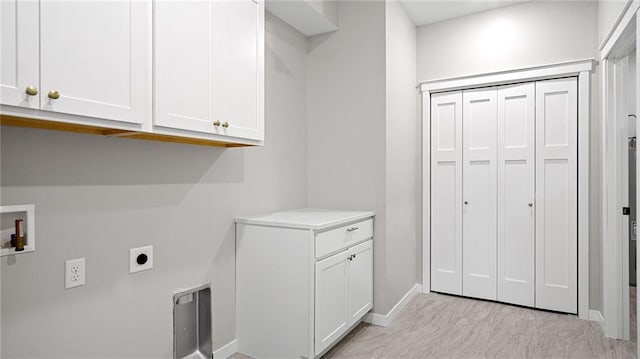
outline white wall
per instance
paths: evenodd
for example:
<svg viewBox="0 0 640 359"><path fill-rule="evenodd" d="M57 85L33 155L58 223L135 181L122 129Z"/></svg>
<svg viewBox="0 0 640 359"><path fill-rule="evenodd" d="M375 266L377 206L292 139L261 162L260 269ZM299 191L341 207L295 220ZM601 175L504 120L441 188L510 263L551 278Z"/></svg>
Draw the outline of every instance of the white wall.
<svg viewBox="0 0 640 359"><path fill-rule="evenodd" d="M598 57L598 3L590 1L533 1L420 27L417 34L418 60L418 80L431 80L500 71ZM601 133L598 108L598 77L596 73L592 77L590 155L591 162L590 187L590 307L596 309L601 309L602 298L601 287L601 258L600 159Z"/></svg>
<svg viewBox="0 0 640 359"><path fill-rule="evenodd" d="M308 203L313 207L356 208L374 210L376 214L374 240L374 313L386 314L416 282L416 211L419 199L417 195L417 137L415 73L415 28L398 3L390 3L367 1L339 1L340 29L333 33L311 37L308 59Z"/></svg>
<svg viewBox="0 0 640 359"><path fill-rule="evenodd" d="M386 230L386 254L387 258L386 287L396 302L417 282L418 260L419 252L417 246L421 203L419 190L420 184L420 145L419 136L421 128L417 113L418 93L416 87L416 27L398 1L386 1Z"/></svg>
<svg viewBox="0 0 640 359"><path fill-rule="evenodd" d="M596 56L597 44L597 3L588 1L533 1L434 24L418 27L418 80L429 80L505 70L571 60L592 58Z"/></svg>
<svg viewBox="0 0 640 359"><path fill-rule="evenodd" d="M307 178L306 159L306 38L268 15L266 26L266 147L223 149L17 128L1 127L1 204L36 203L37 253L1 258L2 300L2 358L167 358L172 357L172 295L175 290L212 282L214 318L214 347L219 348L235 338L235 249L233 217L306 206ZM154 245L154 270L128 275L128 249L143 245ZM64 290L64 260L86 256L86 287Z"/></svg>
<svg viewBox="0 0 640 359"><path fill-rule="evenodd" d="M310 6L329 21L336 26L340 26L338 21L339 17L338 8L338 0L306 0Z"/></svg>
<svg viewBox="0 0 640 359"><path fill-rule="evenodd" d="M386 259L385 230L386 226L385 195L385 8L384 2L339 1L340 27L336 32L311 37L308 56L308 104L307 108L308 130L308 203L312 207L368 209L375 211L374 258L374 312L385 313L390 301L384 287L384 280L387 266Z"/></svg>
<svg viewBox="0 0 640 359"><path fill-rule="evenodd" d="M598 0L598 43L601 47L612 31L623 11L632 0Z"/></svg>

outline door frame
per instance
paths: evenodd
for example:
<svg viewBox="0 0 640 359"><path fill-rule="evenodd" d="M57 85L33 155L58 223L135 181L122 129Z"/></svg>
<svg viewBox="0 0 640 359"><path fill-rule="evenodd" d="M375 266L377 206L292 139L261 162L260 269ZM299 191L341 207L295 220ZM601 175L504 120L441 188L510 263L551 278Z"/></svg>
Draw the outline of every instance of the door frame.
<svg viewBox="0 0 640 359"><path fill-rule="evenodd" d="M575 61L476 75L421 82L418 87L422 95L422 248L422 293L429 293L431 285L430 280L431 217L430 208L431 198L430 194L431 176L430 170L431 120L430 98L433 93L483 87L495 86L565 77L577 77L578 83L578 224L589 224L589 146L590 92L591 88L590 75L597 63L592 59ZM578 316L582 319L590 319L589 304L589 225L578 225Z"/></svg>
<svg viewBox="0 0 640 359"><path fill-rule="evenodd" d="M629 256L628 239L625 235L624 220L620 207L628 201L624 197L625 180L624 176L627 164L623 163L625 143L624 138L629 135L626 130L628 121L626 109L621 109L624 104L621 96L615 96L621 89L620 79L626 78L626 61L621 59L630 48L635 45L636 49L640 48L640 16L636 16L640 7L640 0L629 0L609 35L600 49L602 90L600 95L602 103L601 115L603 172L601 193L603 197L602 256L602 268L603 328L606 336L621 339L629 339L629 289L628 276ZM636 89L640 86L640 74L636 71ZM636 110L640 104L640 94L636 91ZM640 181L636 176L636 189Z"/></svg>

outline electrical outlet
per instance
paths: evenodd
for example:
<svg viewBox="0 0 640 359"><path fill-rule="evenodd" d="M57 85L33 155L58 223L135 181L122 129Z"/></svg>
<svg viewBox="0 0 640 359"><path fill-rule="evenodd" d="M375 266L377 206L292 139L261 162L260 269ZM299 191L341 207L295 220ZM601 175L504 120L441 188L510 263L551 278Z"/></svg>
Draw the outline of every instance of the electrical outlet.
<svg viewBox="0 0 640 359"><path fill-rule="evenodd" d="M146 270L153 269L153 246L146 246L144 247L133 248L129 250L130 258L130 273L134 273Z"/></svg>
<svg viewBox="0 0 640 359"><path fill-rule="evenodd" d="M85 258L77 258L79 259L67 260L65 263L65 288L67 289L85 285Z"/></svg>

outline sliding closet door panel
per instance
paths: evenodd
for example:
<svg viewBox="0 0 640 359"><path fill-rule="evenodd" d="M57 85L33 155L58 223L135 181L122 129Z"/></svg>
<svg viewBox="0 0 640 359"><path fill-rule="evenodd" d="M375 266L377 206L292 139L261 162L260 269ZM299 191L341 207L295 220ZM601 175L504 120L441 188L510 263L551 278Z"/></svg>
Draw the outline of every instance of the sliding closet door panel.
<svg viewBox="0 0 640 359"><path fill-rule="evenodd" d="M435 94L431 96L431 201L431 290L454 294L462 295L462 210L461 205L462 197L462 95L460 91L451 93Z"/></svg>
<svg viewBox="0 0 640 359"><path fill-rule="evenodd" d="M536 82L536 307L571 313L577 313L577 176L577 82L575 78Z"/></svg>
<svg viewBox="0 0 640 359"><path fill-rule="evenodd" d="M463 91L463 280L463 295L473 297L496 300L496 203L497 171L496 166L497 156L496 152L497 112L496 95L498 91L494 88L490 89Z"/></svg>
<svg viewBox="0 0 640 359"><path fill-rule="evenodd" d="M497 301L533 307L535 296L534 291L535 253L534 222L535 224L534 193L535 119L535 83L528 83L498 88L497 97L498 107L497 194L498 203L497 210L497 256Z"/></svg>

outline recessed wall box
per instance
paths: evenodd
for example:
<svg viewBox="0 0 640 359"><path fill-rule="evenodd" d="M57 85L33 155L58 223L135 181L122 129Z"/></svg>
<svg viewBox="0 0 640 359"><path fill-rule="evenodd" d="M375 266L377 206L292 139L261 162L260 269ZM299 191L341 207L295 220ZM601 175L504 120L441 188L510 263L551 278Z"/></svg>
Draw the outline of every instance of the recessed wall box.
<svg viewBox="0 0 640 359"><path fill-rule="evenodd" d="M36 238L35 233L35 205L29 204L27 205L20 205L0 206L0 256L29 253L35 251ZM20 239L16 238L16 231L17 223L19 223L20 229L19 231ZM16 244L20 244L16 251Z"/></svg>
<svg viewBox="0 0 640 359"><path fill-rule="evenodd" d="M212 330L211 307L211 292L209 284L174 294L173 300L174 304L174 359L208 359L212 358Z"/></svg>

